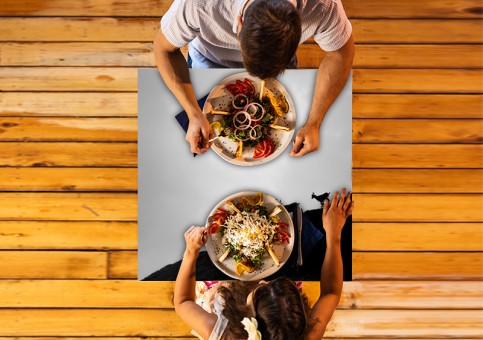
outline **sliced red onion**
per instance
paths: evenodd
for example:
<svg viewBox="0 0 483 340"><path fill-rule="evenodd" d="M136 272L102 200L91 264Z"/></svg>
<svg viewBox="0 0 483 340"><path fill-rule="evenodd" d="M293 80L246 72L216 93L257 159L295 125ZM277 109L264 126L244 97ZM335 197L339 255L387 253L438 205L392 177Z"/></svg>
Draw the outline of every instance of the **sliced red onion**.
<svg viewBox="0 0 483 340"><path fill-rule="evenodd" d="M250 115L252 121L256 122L260 120L264 117L265 113L265 108L261 105L259 103L253 102L245 106L244 110ZM260 107L261 111L260 117L257 118L256 115L259 110Z"/></svg>
<svg viewBox="0 0 483 340"><path fill-rule="evenodd" d="M237 109L243 109L246 105L246 104L241 106L237 106L236 104L236 100L239 98L243 98L245 101L245 103L248 103L248 99L246 95L242 94L238 94L233 98L232 103L233 107Z"/></svg>
<svg viewBox="0 0 483 340"><path fill-rule="evenodd" d="M261 137L262 133L261 126L259 125L258 125L251 127L249 134L250 138L250 139L255 140ZM258 129L258 133L257 131Z"/></svg>
<svg viewBox="0 0 483 340"><path fill-rule="evenodd" d="M248 141L246 140L250 139L250 134L248 133L246 133L246 137L245 138L241 138L236 134L240 131L238 130L242 130L246 132L246 129L242 129L236 128L234 131L234 136L237 140L244 141Z"/></svg>
<svg viewBox="0 0 483 340"><path fill-rule="evenodd" d="M244 111L239 111L234 115L233 120L233 124L236 128L243 129L247 129L250 125L252 120L248 112Z"/></svg>

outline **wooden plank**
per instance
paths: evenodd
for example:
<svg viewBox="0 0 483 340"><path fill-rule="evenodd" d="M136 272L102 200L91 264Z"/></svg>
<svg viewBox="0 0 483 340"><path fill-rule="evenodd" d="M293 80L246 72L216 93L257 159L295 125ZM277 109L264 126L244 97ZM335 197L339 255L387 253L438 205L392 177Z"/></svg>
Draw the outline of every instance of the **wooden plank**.
<svg viewBox="0 0 483 340"><path fill-rule="evenodd" d="M483 227L481 223L413 223L353 223L352 228L352 243L353 251L481 251L483 246Z"/></svg>
<svg viewBox="0 0 483 340"><path fill-rule="evenodd" d="M483 101L483 96L478 94L470 95L446 94L447 95L421 94L353 94L353 118L417 118L421 119L426 118L481 118L481 104Z"/></svg>
<svg viewBox="0 0 483 340"><path fill-rule="evenodd" d="M396 120L382 119L353 119L352 127L352 135L353 143L450 143L454 144L465 143L481 143L483 140L483 120L479 119L418 119L414 120L400 119Z"/></svg>
<svg viewBox="0 0 483 340"><path fill-rule="evenodd" d="M0 209L0 220L50 220L73 221L83 220L88 221L135 221L137 218L137 195L125 193L25 193L0 193L0 200L2 203L2 209Z"/></svg>
<svg viewBox="0 0 483 340"><path fill-rule="evenodd" d="M483 265L483 260L480 252L454 252L442 253L420 252L353 252L353 279L359 280L368 279L405 279L428 280L481 280L481 269Z"/></svg>
<svg viewBox="0 0 483 340"><path fill-rule="evenodd" d="M353 72L353 92L376 93L394 93L398 92L405 93L482 93L481 80L483 75L481 70L439 70L397 69L355 69Z"/></svg>
<svg viewBox="0 0 483 340"><path fill-rule="evenodd" d="M482 149L482 145L449 145L427 144L423 145L405 144L353 144L353 167L356 168L458 168L480 168L482 161L481 155Z"/></svg>
<svg viewBox="0 0 483 340"><path fill-rule="evenodd" d="M107 92L103 93L89 92L90 93L64 92L53 93L47 92L0 92L0 116L87 116L85 117L95 116L110 117L108 116L130 117L137 116L137 93L125 93Z"/></svg>
<svg viewBox="0 0 483 340"><path fill-rule="evenodd" d="M4 294L0 304L1 308L173 308L173 296L174 282L140 282L133 280L0 280L0 289ZM446 282L410 281L360 281L358 282L345 282L339 309L479 309L483 300L482 294L483 290L481 283L472 281L460 282L450 281ZM303 288L304 292L312 302L317 299L319 292L319 282L303 282ZM52 291L56 291L56 298L52 300ZM458 290L458 294L453 293Z"/></svg>
<svg viewBox="0 0 483 340"><path fill-rule="evenodd" d="M137 251L110 251L109 254L109 258L108 279L115 279L117 278L124 279L128 278L133 279L137 278L137 266L138 260L137 255Z"/></svg>
<svg viewBox="0 0 483 340"><path fill-rule="evenodd" d="M69 249L105 250L106 249L137 249L137 223L133 222L93 222L35 221L0 221L0 243L3 249L54 249L58 250Z"/></svg>
<svg viewBox="0 0 483 340"><path fill-rule="evenodd" d="M0 168L0 191L60 191L64 192L79 191L137 191L137 168L10 168Z"/></svg>
<svg viewBox="0 0 483 340"><path fill-rule="evenodd" d="M40 68L18 67L2 67L0 71L0 90L7 91L137 91L137 69L112 67L108 68L84 67L58 67ZM448 70L444 69L430 70L404 69L354 69L353 74L353 92L358 93L392 93L396 92L413 93L482 93L481 83L482 70Z"/></svg>
<svg viewBox="0 0 483 340"><path fill-rule="evenodd" d="M353 181L352 188L354 192L359 193L483 193L483 171L475 169L473 170L435 170L413 169L401 170L403 169L385 169L381 170L377 169L353 169Z"/></svg>
<svg viewBox="0 0 483 340"><path fill-rule="evenodd" d="M353 222L434 222L483 222L483 212L481 209L483 202L483 196L479 194L353 194L355 208L353 214Z"/></svg>
<svg viewBox="0 0 483 340"><path fill-rule="evenodd" d="M353 68L404 68L427 69L462 68L481 68L483 65L482 58L483 48L479 45L403 45L357 44L356 51L354 59ZM317 68L324 55L324 51L316 44L304 44L298 47L297 53L300 68Z"/></svg>
<svg viewBox="0 0 483 340"><path fill-rule="evenodd" d="M64 310L35 309L21 310L0 309L0 317L4 322L1 332L2 336L189 336L189 329L177 316L173 310L130 309L126 310L80 310L76 309ZM443 337L456 337L460 338L479 337L480 331L481 311L434 311L430 313L426 311L346 310L337 310L327 328L326 337L332 338L351 337L385 337L389 336L426 338Z"/></svg>
<svg viewBox="0 0 483 340"><path fill-rule="evenodd" d="M71 279L75 278L90 279L102 279L106 277L106 273L107 257L105 252L87 252L71 251L67 252L55 251L0 251L0 278L13 279L35 278L56 279ZM56 293L51 291L51 298Z"/></svg>
<svg viewBox="0 0 483 340"><path fill-rule="evenodd" d="M23 67L3 68L0 67L0 90L3 91L137 91L137 69L133 68L96 68L74 67L60 67L38 68Z"/></svg>
<svg viewBox="0 0 483 340"><path fill-rule="evenodd" d="M481 28L481 20L420 20L416 19L402 20L388 20L384 19L378 20L373 20L355 19L351 20L355 41L359 43L372 43L376 44L393 43L423 43L428 44L451 43L482 43L483 36L478 33ZM397 2L402 4L402 1Z"/></svg>
<svg viewBox="0 0 483 340"><path fill-rule="evenodd" d="M0 166L30 166L37 167L60 166L98 166L135 167L137 164L137 143L52 143L36 142L32 143L4 142L0 144L0 154L4 155L0 161Z"/></svg>
<svg viewBox="0 0 483 340"><path fill-rule="evenodd" d="M68 142L79 141L102 142L106 141L111 142L137 142L137 118L36 118L26 117L20 118L6 117L4 118L0 117L0 141L59 141Z"/></svg>
<svg viewBox="0 0 483 340"><path fill-rule="evenodd" d="M121 66L152 67L156 66L152 49L152 43L83 42L45 43L9 43L0 43L0 66ZM483 51L481 45L357 45L353 68L360 68L481 68L483 64L481 57ZM300 68L317 68L325 53L317 44L309 43L300 46L297 52ZM414 58L415 54L419 58Z"/></svg>
<svg viewBox="0 0 483 340"><path fill-rule="evenodd" d="M0 41L13 42L17 41L40 42L68 41L73 42L88 41L111 42L152 42L157 31L160 27L159 18L118 18L72 18L62 17L42 18L2 17L0 21ZM436 44L445 43L470 44L482 42L480 19L448 20L399 19L395 20L382 19L378 20L366 19L351 19L353 33L357 44L371 43L376 44L396 43L411 44ZM386 3L382 7L389 8Z"/></svg>
<svg viewBox="0 0 483 340"><path fill-rule="evenodd" d="M40 0L19 1L11 0L3 0L0 16L130 16L163 16L171 4L172 0L155 1L154 0L139 2L132 0L117 2L113 0L90 0L79 3L71 1L51 0L47 4ZM476 0L460 0L456 2L449 2L442 0L423 1L409 0L402 2L392 2L388 3L382 0L371 0L362 2L355 0L344 0L343 3L348 17L367 18L476 18L481 17L481 3Z"/></svg>

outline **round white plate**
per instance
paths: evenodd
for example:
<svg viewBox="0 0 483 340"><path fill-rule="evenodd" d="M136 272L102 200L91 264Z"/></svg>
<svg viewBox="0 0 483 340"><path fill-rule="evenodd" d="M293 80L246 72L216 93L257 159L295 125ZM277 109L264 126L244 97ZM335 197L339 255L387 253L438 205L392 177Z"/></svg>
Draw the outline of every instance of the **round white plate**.
<svg viewBox="0 0 483 340"><path fill-rule="evenodd" d="M280 82L275 79L270 79L266 81L264 93L269 91L276 96L283 92L289 105L289 111L285 116L278 119L277 124L289 127L290 131L284 131L271 129L269 135L275 143L276 149L271 155L265 158L253 158L253 147L245 147L243 153L243 159L235 158L237 147L237 143L225 137L221 137L214 141L212 148L219 156L230 163L242 166L252 166L270 162L279 156L287 147L291 142L296 122L295 108L289 93ZM225 111L234 97L225 89L225 85L234 83L238 80L248 79L254 84L256 94L260 92L261 80L252 76L247 72L232 75L224 79L217 85L213 89L209 94L203 108L203 112L206 116L209 122L223 120L223 115L210 115L211 110L218 110Z"/></svg>
<svg viewBox="0 0 483 340"><path fill-rule="evenodd" d="M227 275L235 279L246 281L260 280L277 272L289 258L294 246L294 228L292 220L288 211L273 197L267 194L263 194L264 205L269 213L275 206L280 205L282 210L278 215L281 221L288 225L287 231L291 235L289 244L282 244L278 243L272 245L273 250L280 263L277 267L269 254L265 252L262 258L261 264L251 273L243 272L241 276L238 276L235 270L236 262L232 257L228 257L222 262L218 261L219 257L225 252L225 248L222 244L222 236L218 233L214 234L210 234L206 245L206 249L211 260L217 268ZM224 199L216 205L209 215L210 216L216 213L217 208L221 208L228 211L232 211L230 207L226 204L226 200L237 201L243 197L253 197L257 192L241 192L232 195ZM205 225L209 225L208 218Z"/></svg>

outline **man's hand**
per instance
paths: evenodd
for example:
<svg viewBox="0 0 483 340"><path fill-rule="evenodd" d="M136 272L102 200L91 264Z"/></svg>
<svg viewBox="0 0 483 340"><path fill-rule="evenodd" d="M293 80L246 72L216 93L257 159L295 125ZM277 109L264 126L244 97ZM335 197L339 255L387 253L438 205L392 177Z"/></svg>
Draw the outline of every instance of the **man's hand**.
<svg viewBox="0 0 483 340"><path fill-rule="evenodd" d="M323 212L322 216L323 224L328 240L332 238L340 239L341 232L347 218L347 217L351 215L354 206L354 202L352 200L350 191L346 197L346 189L344 188L339 198L339 192L335 192L335 193L329 208L329 204L328 199L324 203Z"/></svg>
<svg viewBox="0 0 483 340"><path fill-rule="evenodd" d="M207 242L207 233L208 227L202 227L192 226L186 231L184 235L186 243L186 253L197 256L201 247Z"/></svg>
<svg viewBox="0 0 483 340"><path fill-rule="evenodd" d="M186 135L186 139L189 143L193 153L203 154L209 149L212 144L213 143L208 141L215 136L212 131L209 123L207 119L206 119L201 112L200 114L192 116L189 121L189 127Z"/></svg>
<svg viewBox="0 0 483 340"><path fill-rule="evenodd" d="M318 150L319 146L319 126L309 123L305 124L297 133L295 141L292 149L290 153L291 156L298 157L303 156L311 152Z"/></svg>

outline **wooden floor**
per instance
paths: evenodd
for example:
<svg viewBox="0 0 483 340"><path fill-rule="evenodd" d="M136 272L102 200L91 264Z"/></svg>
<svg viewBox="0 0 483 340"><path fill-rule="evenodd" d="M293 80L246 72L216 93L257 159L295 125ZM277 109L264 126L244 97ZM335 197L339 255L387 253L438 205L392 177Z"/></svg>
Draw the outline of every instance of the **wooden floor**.
<svg viewBox="0 0 483 340"><path fill-rule="evenodd" d="M178 319L171 305L173 283L136 282L137 216L137 67L154 67L151 42L170 0L2 0L0 4L0 279L0 339L98 337L107 340L113 337L151 337L167 339L190 337L188 328ZM482 335L482 294L482 180L482 6L479 0L344 0L344 4L353 24L357 44L353 75L353 185L356 208L353 221L353 282L345 284L342 302L328 328L327 338L476 338ZM312 40L299 48L299 59L302 67L316 67L322 54ZM305 285L312 300L317 294L316 283Z"/></svg>

